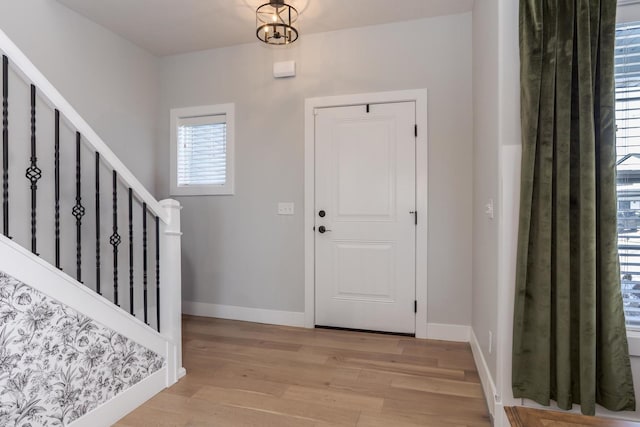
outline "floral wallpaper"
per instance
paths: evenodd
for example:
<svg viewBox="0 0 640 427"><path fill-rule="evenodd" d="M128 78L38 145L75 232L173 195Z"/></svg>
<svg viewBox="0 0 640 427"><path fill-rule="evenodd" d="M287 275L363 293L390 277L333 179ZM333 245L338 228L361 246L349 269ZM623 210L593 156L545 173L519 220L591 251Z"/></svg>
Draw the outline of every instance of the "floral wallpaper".
<svg viewBox="0 0 640 427"><path fill-rule="evenodd" d="M9 427L65 426L164 366L164 359L157 354L133 342L7 275L0 271L0 426Z"/></svg>

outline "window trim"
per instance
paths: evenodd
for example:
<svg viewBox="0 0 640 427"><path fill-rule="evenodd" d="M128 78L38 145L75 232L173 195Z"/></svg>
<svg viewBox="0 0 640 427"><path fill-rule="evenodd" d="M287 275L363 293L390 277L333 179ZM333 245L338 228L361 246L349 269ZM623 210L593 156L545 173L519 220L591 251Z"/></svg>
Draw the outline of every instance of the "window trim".
<svg viewBox="0 0 640 427"><path fill-rule="evenodd" d="M235 103L210 105L170 109L170 196L196 196L219 195L235 195L235 189L234 180L235 174ZM177 176L178 140L178 122L185 119L209 116L221 116L224 115L227 127L226 134L226 181L225 185L206 185L178 186Z"/></svg>

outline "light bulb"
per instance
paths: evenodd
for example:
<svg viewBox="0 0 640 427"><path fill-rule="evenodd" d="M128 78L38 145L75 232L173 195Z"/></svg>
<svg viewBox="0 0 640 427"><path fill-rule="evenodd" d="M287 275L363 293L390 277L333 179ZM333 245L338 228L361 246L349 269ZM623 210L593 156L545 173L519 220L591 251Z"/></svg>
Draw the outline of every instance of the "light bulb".
<svg viewBox="0 0 640 427"><path fill-rule="evenodd" d="M272 21L275 22L277 21L277 17L274 13L274 15L272 15Z"/></svg>

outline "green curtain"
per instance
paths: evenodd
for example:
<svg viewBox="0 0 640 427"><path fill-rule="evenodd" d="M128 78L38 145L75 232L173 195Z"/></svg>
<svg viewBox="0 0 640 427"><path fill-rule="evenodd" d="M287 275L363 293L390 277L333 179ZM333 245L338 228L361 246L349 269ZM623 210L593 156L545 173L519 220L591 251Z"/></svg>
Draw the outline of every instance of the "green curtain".
<svg viewBox="0 0 640 427"><path fill-rule="evenodd" d="M547 406L555 399L559 408L570 409L573 403L580 404L583 414L594 414L596 402L611 410L634 410L635 403L620 285L620 272L617 248L614 58L616 0L520 0L521 113L522 125L522 172L513 341L513 393L516 398L528 398Z"/></svg>

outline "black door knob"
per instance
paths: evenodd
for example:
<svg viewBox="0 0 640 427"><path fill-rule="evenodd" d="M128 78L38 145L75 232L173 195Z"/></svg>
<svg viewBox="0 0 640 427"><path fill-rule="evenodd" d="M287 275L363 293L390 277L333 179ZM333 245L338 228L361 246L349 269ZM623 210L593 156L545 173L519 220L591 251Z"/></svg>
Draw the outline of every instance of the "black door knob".
<svg viewBox="0 0 640 427"><path fill-rule="evenodd" d="M321 218L325 217L326 216L326 212L324 210L320 210L318 214Z"/></svg>
<svg viewBox="0 0 640 427"><path fill-rule="evenodd" d="M328 231L325 226L319 226L318 229L319 233L323 234L324 233Z"/></svg>

